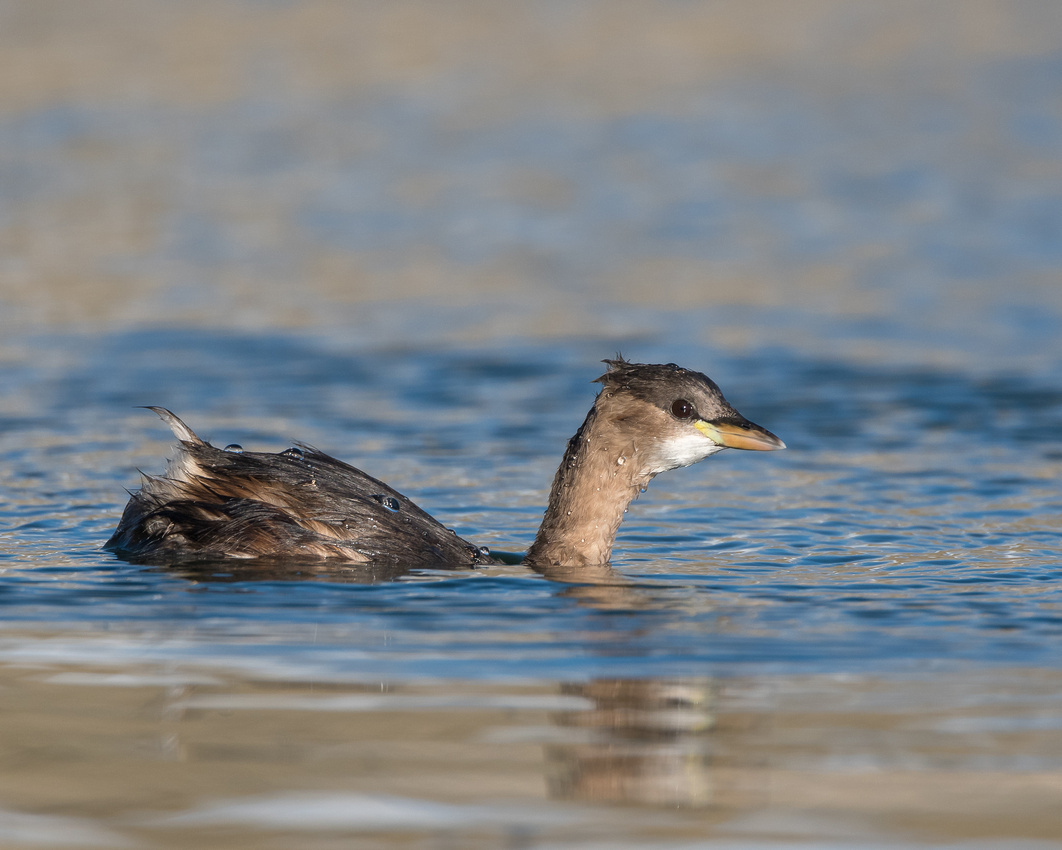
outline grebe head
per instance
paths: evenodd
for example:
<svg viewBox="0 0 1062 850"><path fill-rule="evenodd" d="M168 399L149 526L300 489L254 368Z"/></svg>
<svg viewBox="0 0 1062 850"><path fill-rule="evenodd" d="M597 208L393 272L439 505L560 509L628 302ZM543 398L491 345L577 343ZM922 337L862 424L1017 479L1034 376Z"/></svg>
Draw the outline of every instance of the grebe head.
<svg viewBox="0 0 1062 850"><path fill-rule="evenodd" d="M641 457L642 472L650 476L675 468L688 466L727 448L763 451L783 449L786 445L773 434L748 420L729 404L716 384L704 374L685 369L674 364L658 365L633 364L622 360L606 360L609 370L597 380L604 386L596 405L599 415L605 417L617 432L634 440Z"/></svg>

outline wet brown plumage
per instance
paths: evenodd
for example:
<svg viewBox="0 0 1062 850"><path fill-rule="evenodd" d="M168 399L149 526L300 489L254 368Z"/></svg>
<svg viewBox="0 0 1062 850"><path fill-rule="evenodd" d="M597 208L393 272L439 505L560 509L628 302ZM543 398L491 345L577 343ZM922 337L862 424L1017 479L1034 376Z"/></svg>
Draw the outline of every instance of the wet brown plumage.
<svg viewBox="0 0 1062 850"><path fill-rule="evenodd" d="M422 566L472 566L493 562L488 552L458 537L403 495L356 468L307 446L275 454L223 450L203 441L169 410L151 407L179 437L177 452L162 476L144 476L140 491L133 493L107 548L130 560L155 563L226 558L306 558ZM770 433L742 418L708 377L673 365L632 364L619 359L607 361L608 371L598 379L603 386L585 420L570 442L556 475L543 521L524 562L533 565L607 564L626 506L660 472L694 463L726 447L761 450L784 448L784 444Z"/></svg>

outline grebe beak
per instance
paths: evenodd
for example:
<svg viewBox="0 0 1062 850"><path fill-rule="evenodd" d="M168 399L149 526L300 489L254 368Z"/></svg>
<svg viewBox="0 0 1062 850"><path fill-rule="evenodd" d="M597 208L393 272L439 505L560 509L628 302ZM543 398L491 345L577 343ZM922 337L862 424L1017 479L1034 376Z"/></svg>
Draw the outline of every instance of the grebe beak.
<svg viewBox="0 0 1062 850"><path fill-rule="evenodd" d="M769 431L745 419L728 418L714 421L699 420L694 423L695 427L716 444L722 447L758 451L769 451L786 449L785 443Z"/></svg>

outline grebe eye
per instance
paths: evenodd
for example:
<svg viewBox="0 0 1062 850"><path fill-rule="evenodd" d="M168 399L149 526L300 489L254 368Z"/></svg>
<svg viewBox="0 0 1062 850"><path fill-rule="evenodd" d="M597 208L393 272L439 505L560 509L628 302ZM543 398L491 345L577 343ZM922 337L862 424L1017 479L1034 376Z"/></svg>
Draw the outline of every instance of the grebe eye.
<svg viewBox="0 0 1062 850"><path fill-rule="evenodd" d="M680 419L688 419L694 414L694 408L690 403L684 399L678 399L671 405L671 411L674 416Z"/></svg>

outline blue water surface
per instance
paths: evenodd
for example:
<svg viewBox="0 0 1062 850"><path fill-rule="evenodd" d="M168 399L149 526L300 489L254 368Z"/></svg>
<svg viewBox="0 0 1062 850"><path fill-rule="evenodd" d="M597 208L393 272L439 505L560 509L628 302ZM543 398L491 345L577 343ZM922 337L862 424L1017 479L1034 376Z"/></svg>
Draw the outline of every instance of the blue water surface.
<svg viewBox="0 0 1062 850"><path fill-rule="evenodd" d="M4 418L4 463L12 497L6 508L0 603L5 623L127 635L145 657L171 654L239 664L243 655L270 652L282 667L308 665L358 677L582 680L598 676L712 675L727 671L861 672L963 665L1057 665L1062 621L1062 498L1047 471L1060 463L1055 424L1062 419L1062 387L1040 379L822 362L778 350L738 356L708 349L686 351L685 364L714 374L738 409L785 437L790 449L770 456L729 452L700 465L660 477L632 508L620 534L612 571L545 577L518 565L473 571L377 571L306 563L258 568L239 562L186 570L134 566L100 550L140 469L159 471L171 440L160 422L134 404L162 404L178 411L205 438L271 451L303 439L387 479L470 539L510 553L527 548L541 515L554 464L593 396L597 352L587 343L493 349L359 350L309 336L160 331L24 340L28 350L49 352L8 377L14 397L31 400ZM631 344L638 359L664 360L668 347L644 339Z"/></svg>

